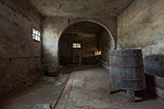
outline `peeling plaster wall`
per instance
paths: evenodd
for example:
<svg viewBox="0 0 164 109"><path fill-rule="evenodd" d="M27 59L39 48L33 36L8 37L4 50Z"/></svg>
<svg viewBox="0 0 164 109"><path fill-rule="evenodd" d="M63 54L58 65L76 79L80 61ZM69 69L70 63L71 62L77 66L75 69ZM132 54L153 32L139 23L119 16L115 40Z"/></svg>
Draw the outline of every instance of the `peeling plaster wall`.
<svg viewBox="0 0 164 109"><path fill-rule="evenodd" d="M105 26L111 33L114 38L116 38L116 30L117 26L116 22L116 18L114 17L103 18L103 15L102 17L94 18L88 18L82 17L84 18L70 17L59 17L55 16L57 17L45 17L43 20L43 54L44 58L43 65L45 67L47 66L55 70L58 66L58 43L60 36L65 29L71 25L77 23L81 21L91 21L96 23L96 22L101 24ZM67 20L70 19L70 22Z"/></svg>
<svg viewBox="0 0 164 109"><path fill-rule="evenodd" d="M117 29L118 35L118 42L119 46L123 49L138 48L142 48L143 54L144 65L145 73L153 76L153 81L152 79L149 81L147 77L147 81L148 85L153 85L151 82L154 81L154 84L162 89L164 89L164 30L164 20L163 22L164 14L164 1L162 0L135 0L131 5L131 6L126 9L123 13L118 16L118 31ZM156 92L160 92L159 90ZM163 90L163 94L164 96L164 92Z"/></svg>
<svg viewBox="0 0 164 109"><path fill-rule="evenodd" d="M30 4L26 1L18 0L2 0L4 1L0 1L0 89L1 87L0 93L0 97L2 97L6 94L11 91L13 91L26 85L30 82L34 81L39 75L41 75L40 71L41 67L41 43L39 42L33 41L31 37L31 28L33 27L37 29L41 29L41 18L37 11L36 12L34 8L31 8Z"/></svg>
<svg viewBox="0 0 164 109"><path fill-rule="evenodd" d="M101 53L101 57L104 61L109 62L110 58L109 60L110 55L110 51L114 49L116 47L112 46L114 45L112 40L108 32L107 31L103 31L99 36L99 41Z"/></svg>

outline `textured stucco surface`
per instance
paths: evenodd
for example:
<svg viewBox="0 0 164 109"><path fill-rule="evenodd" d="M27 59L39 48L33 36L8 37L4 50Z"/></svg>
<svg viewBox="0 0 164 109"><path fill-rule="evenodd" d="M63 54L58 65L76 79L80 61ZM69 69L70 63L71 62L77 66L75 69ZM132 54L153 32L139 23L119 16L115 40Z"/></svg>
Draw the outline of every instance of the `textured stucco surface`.
<svg viewBox="0 0 164 109"><path fill-rule="evenodd" d="M110 58L109 60L110 52L110 51L114 49L115 48L112 40L110 36L107 32L108 31L103 31L99 36L99 41L101 53L101 58L105 61L109 62Z"/></svg>
<svg viewBox="0 0 164 109"><path fill-rule="evenodd" d="M159 76L163 78L154 78L154 79L157 83L161 83L160 87L164 87L164 78L163 80L164 74L164 37L163 39L164 34L163 29L164 31L164 24L163 20L164 16L164 9L163 4L164 6L164 1L162 0L135 0L131 5L131 6L126 9L123 13L118 16L118 27L117 31L118 35L118 45L119 45L121 49L140 48L142 48L143 54L144 65L145 73L152 75Z"/></svg>
<svg viewBox="0 0 164 109"><path fill-rule="evenodd" d="M108 30L112 36L112 37L116 38L117 33L116 32L116 27L117 27L116 23L116 19L115 17L99 18L89 18L85 17L81 18L73 17L45 17L43 21L43 54L44 58L43 63L43 67L48 66L54 69L55 71L58 66L58 44L61 34L70 26L79 22L86 21L87 21L91 22L96 23L104 27L106 28L104 29L108 29ZM68 19L70 19L69 21L68 23Z"/></svg>
<svg viewBox="0 0 164 109"><path fill-rule="evenodd" d="M41 66L41 43L39 42L33 41L31 37L31 28L33 27L37 29L40 29L41 25L41 20L40 16L37 11L32 8L28 2L20 0L6 0L8 1L2 0L4 1L0 1L0 53L0 89L1 87L0 93L0 97L1 97L10 91L13 91L18 88L25 85L29 82L34 81L36 77L37 77L41 74L39 73Z"/></svg>
<svg viewBox="0 0 164 109"><path fill-rule="evenodd" d="M120 14L126 7L134 1L134 0L98 0L29 0L37 9L43 16L50 16L48 17L57 16L67 16L81 17L85 16L90 17L97 17L112 16L116 16Z"/></svg>

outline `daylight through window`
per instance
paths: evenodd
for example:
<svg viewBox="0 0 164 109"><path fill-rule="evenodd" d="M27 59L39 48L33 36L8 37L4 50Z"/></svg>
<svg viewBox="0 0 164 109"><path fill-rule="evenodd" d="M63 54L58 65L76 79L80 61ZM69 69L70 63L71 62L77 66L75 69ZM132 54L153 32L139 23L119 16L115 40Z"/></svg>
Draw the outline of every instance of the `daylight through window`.
<svg viewBox="0 0 164 109"><path fill-rule="evenodd" d="M33 28L32 29L32 39L35 40L40 41L40 34L41 36L40 31L37 30Z"/></svg>
<svg viewBox="0 0 164 109"><path fill-rule="evenodd" d="M73 48L81 48L81 44L79 43L73 43Z"/></svg>

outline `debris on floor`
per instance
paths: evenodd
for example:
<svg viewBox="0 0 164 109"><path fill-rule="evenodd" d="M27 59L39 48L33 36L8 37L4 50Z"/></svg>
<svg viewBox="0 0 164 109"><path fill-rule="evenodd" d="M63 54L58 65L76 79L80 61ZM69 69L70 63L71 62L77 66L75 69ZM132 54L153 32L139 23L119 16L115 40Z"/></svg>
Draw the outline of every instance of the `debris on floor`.
<svg viewBox="0 0 164 109"><path fill-rule="evenodd" d="M57 80L52 77L48 77L47 82L48 83L53 83Z"/></svg>
<svg viewBox="0 0 164 109"><path fill-rule="evenodd" d="M109 94L109 76L107 72L101 67L93 66L77 66L79 67L75 67L75 68L71 74L72 75L63 73L63 76L59 77L51 77L45 76L36 83L33 84L27 87L23 90L15 94L9 96L8 99L6 97L4 100L0 100L0 105L1 109L56 109L154 109L158 108L159 109L163 109L164 105L164 103L161 99L151 98L151 94L148 93L148 97L143 97L139 94L136 93L135 98L136 102L134 103L128 102L125 91L122 91L112 87L112 94ZM46 82L49 81L50 83Z"/></svg>
<svg viewBox="0 0 164 109"><path fill-rule="evenodd" d="M9 94L8 96L3 99L0 99L0 109L52 109L52 108L55 104L59 98L61 93L65 86L65 85L67 82L70 75L71 74L65 74L61 77L52 77L44 76L42 77L38 80L33 83L34 84L29 85L22 90L20 90L13 94ZM42 106L40 105L38 104L42 104ZM49 105L46 105L47 104Z"/></svg>
<svg viewBox="0 0 164 109"><path fill-rule="evenodd" d="M59 73L59 77L63 76L62 72L60 75Z"/></svg>
<svg viewBox="0 0 164 109"><path fill-rule="evenodd" d="M32 108L35 109L51 109L49 104L37 104Z"/></svg>
<svg viewBox="0 0 164 109"><path fill-rule="evenodd" d="M61 83L57 81L55 82L55 86L61 85Z"/></svg>
<svg viewBox="0 0 164 109"><path fill-rule="evenodd" d="M128 100L126 97L126 91L118 89L114 87L110 88L112 89L112 94L109 94L109 74L106 70L101 67L95 66L77 66L79 67L75 67L65 88L55 108L53 109L154 109L158 108L159 109L163 109L164 106L164 102L160 99L152 98L150 93L148 93L148 96L142 96L142 93L135 93L135 102L128 102Z"/></svg>

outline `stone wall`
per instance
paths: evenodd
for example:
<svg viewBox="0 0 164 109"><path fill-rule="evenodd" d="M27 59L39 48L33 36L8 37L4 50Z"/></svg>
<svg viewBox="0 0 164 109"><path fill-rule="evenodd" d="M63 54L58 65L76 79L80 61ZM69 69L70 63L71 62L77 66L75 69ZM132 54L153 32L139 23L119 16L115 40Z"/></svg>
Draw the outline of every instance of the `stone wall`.
<svg viewBox="0 0 164 109"><path fill-rule="evenodd" d="M164 31L163 33L164 28L164 24L163 20L164 16L164 1L162 0L135 0L123 13L118 16L117 27L118 27L117 31L118 35L118 44L122 50L123 49L140 48L141 48L143 52L143 56L145 73L149 75L156 76L153 78L155 83L154 84L162 89L164 89ZM151 80L147 80L147 85L154 85L149 81L153 81Z"/></svg>
<svg viewBox="0 0 164 109"><path fill-rule="evenodd" d="M114 49L115 48L112 40L108 32L104 30L99 36L99 41L101 53L101 57L104 61L109 62L110 58L109 60L110 51Z"/></svg>
<svg viewBox="0 0 164 109"><path fill-rule="evenodd" d="M0 93L0 97L2 97L9 92L26 85L30 82L34 81L41 73L40 74L41 64L41 42L39 42L32 40L31 35L31 31L32 27L37 29L41 29L41 17L37 11L35 11L34 7L33 9L27 1L21 0L4 0L0 1L0 54L0 89L1 87Z"/></svg>
<svg viewBox="0 0 164 109"><path fill-rule="evenodd" d="M60 61L61 65L62 63L66 65L71 64L72 64L72 50L73 48L72 43L75 42L80 42L81 46L81 50L82 64L83 62L83 58L94 56L95 56L95 51L98 51L98 36L94 34L80 34L78 35L74 34L76 35L72 34L63 34L60 39L59 45L60 53ZM61 63L61 58L64 61L62 62Z"/></svg>
<svg viewBox="0 0 164 109"><path fill-rule="evenodd" d="M76 23L78 23L84 21L90 21L90 22L99 24L104 26L106 30L107 29L108 29L113 37L116 38L117 32L116 18L114 17L109 17L105 18L102 16L96 17L90 18L92 17L83 17L77 18L79 17L59 17L55 16L57 17L45 17L43 20L43 57L44 55L43 67L45 67L47 66L55 70L57 69L59 60L58 55L58 43L61 35L64 31L66 29L70 26Z"/></svg>

